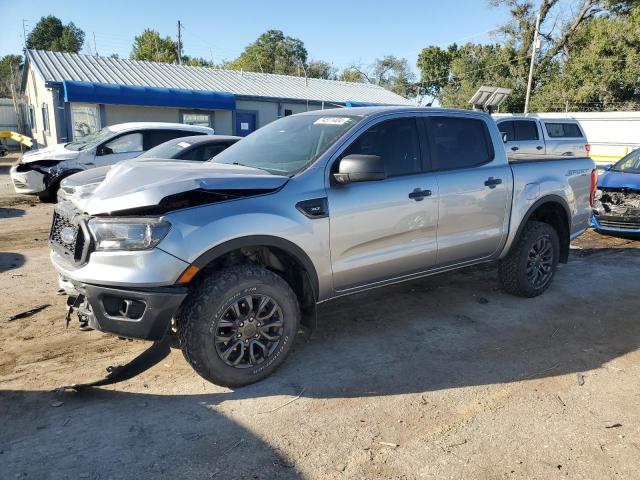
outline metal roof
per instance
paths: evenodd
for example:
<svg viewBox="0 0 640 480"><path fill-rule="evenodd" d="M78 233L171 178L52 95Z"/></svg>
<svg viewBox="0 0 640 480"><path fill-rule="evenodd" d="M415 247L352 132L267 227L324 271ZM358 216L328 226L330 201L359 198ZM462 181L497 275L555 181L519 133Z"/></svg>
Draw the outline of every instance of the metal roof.
<svg viewBox="0 0 640 480"><path fill-rule="evenodd" d="M28 50L26 56L28 61L42 77L44 81L56 83L68 80L113 84L228 92L238 96L333 102L338 103L364 103L398 105L413 105L411 101L379 86L369 84L259 73L143 61L60 52L54 52L38 50Z"/></svg>

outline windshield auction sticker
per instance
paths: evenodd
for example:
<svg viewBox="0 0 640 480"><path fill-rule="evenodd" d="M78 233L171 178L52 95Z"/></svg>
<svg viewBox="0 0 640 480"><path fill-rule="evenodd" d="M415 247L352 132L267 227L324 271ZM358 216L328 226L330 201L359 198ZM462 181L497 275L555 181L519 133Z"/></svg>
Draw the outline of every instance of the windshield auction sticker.
<svg viewBox="0 0 640 480"><path fill-rule="evenodd" d="M314 124L321 125L343 125L351 121L351 118L347 117L321 117L314 122Z"/></svg>

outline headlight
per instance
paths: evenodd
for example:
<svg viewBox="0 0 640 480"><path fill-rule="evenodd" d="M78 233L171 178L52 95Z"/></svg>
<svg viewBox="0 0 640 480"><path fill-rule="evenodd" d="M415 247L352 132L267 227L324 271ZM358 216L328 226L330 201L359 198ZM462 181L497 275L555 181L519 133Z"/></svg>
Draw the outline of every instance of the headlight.
<svg viewBox="0 0 640 480"><path fill-rule="evenodd" d="M87 223L95 241L96 250L147 250L153 248L166 236L170 229L171 224L158 218L94 218Z"/></svg>

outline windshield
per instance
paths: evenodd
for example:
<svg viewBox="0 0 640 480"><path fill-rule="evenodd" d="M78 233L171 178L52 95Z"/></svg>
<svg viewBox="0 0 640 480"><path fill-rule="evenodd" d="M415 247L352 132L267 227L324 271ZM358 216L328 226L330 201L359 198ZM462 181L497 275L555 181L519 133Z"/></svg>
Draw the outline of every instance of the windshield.
<svg viewBox="0 0 640 480"><path fill-rule="evenodd" d="M638 149L633 151L616 163L610 170L628 173L633 173L637 174L640 173L640 149Z"/></svg>
<svg viewBox="0 0 640 480"><path fill-rule="evenodd" d="M88 147L98 143L114 133L107 127L106 127L98 131L91 133L69 143L65 145L66 149L76 151L83 150Z"/></svg>
<svg viewBox="0 0 640 480"><path fill-rule="evenodd" d="M242 140L227 149L211 160L216 163L237 164L262 169L274 174L287 175L292 175L302 170L312 163L348 130L362 119L358 116L341 116L327 112L327 115L303 115L286 117L271 123L257 130Z"/></svg>
<svg viewBox="0 0 640 480"><path fill-rule="evenodd" d="M161 144L147 151L139 156L138 158L152 158L171 159L173 158L187 148L188 148L194 143L187 140L181 139L175 139Z"/></svg>

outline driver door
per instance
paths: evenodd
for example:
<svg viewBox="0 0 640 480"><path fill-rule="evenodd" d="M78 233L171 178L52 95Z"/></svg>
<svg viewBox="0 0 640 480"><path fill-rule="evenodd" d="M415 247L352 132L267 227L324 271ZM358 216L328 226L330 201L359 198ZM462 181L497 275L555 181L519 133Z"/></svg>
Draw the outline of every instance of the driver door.
<svg viewBox="0 0 640 480"><path fill-rule="evenodd" d="M336 291L344 291L424 271L435 264L437 251L436 232L438 217L438 186L434 175L426 172L422 152L426 150L421 145L418 123L413 117L383 121L369 128L348 147L334 164L336 169L340 159L349 154L377 155L383 158L387 173L386 180L333 185L327 190L330 215L330 240L334 287ZM415 195L416 190L425 192L424 196Z"/></svg>

